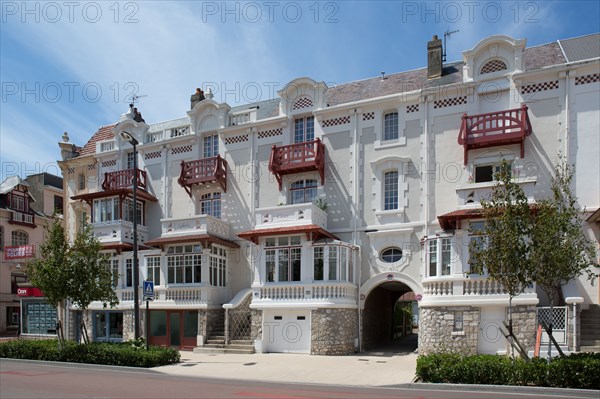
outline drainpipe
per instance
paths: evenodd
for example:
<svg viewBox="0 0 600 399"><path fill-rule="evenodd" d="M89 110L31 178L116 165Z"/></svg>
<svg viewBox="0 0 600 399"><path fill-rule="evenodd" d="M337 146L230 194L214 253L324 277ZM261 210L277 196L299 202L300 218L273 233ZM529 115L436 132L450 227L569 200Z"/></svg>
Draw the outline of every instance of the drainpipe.
<svg viewBox="0 0 600 399"><path fill-rule="evenodd" d="M427 173L429 166L429 123L428 100L427 96L424 96L424 130L423 128L424 136L424 154L423 158L424 162L424 167L423 174L425 177L423 192L424 200L424 235L427 236L428 234L429 210L429 178Z"/></svg>
<svg viewBox="0 0 600 399"><path fill-rule="evenodd" d="M569 143L570 137L569 133L570 128L569 121L570 117L569 112L569 104L570 98L569 94L570 90L570 72L568 69L565 73L565 132L565 158L567 165L569 162L569 155L570 147Z"/></svg>
<svg viewBox="0 0 600 399"><path fill-rule="evenodd" d="M353 147L354 162L353 163L353 198L354 196L352 209L353 213L353 225L352 242L355 247L358 247L357 231L358 227L358 218L359 214L358 210L359 186L359 175L358 170L359 166L358 143L358 116L357 109L354 109L353 114L354 118ZM355 262L356 268L358 272L357 281L358 290L357 295L357 309L358 323L357 327L358 331L358 351L362 352L362 328L361 299L360 288L362 284L362 261L360 247L358 253L358 262Z"/></svg>

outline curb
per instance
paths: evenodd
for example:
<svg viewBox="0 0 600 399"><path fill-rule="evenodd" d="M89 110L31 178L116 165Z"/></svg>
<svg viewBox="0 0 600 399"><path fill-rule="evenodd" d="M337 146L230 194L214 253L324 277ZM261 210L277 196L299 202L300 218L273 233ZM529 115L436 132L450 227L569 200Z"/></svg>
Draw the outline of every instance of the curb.
<svg viewBox="0 0 600 399"><path fill-rule="evenodd" d="M56 361L34 360L30 359L8 358L0 357L0 362L18 362L40 364L49 364L57 367L74 368L78 368L84 366L95 369L112 369L121 371L140 372L149 372L159 374L163 374L158 371L154 370L154 368L136 367L129 366L107 365L98 364L82 363L64 362Z"/></svg>
<svg viewBox="0 0 600 399"><path fill-rule="evenodd" d="M403 384L388 386L385 387L394 388L419 389L444 390L462 391L493 392L518 393L529 394L537 394L550 395L560 397L569 397L599 399L600 391L596 390L586 389L560 388L547 387L527 386L495 385L458 384L428 383L411 383L409 384Z"/></svg>

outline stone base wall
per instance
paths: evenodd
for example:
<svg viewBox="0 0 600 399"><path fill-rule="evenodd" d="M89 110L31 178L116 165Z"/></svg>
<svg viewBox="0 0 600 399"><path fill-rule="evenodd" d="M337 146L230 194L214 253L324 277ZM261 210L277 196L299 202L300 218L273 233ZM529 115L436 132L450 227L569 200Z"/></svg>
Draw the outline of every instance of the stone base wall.
<svg viewBox="0 0 600 399"><path fill-rule="evenodd" d="M254 341L258 340L262 340L262 322L263 310L251 309L251 339Z"/></svg>
<svg viewBox="0 0 600 399"><path fill-rule="evenodd" d="M567 342L568 350L573 351L579 351L581 346L581 304L576 304L576 313L577 311L576 322L577 346L578 347L574 348L573 343L573 305L569 304L567 307Z"/></svg>
<svg viewBox="0 0 600 399"><path fill-rule="evenodd" d="M480 315L479 308L467 307L437 307L433 308L420 308L419 343L419 354L424 355L440 352L454 352L464 354L476 354L478 346L478 334ZM463 320L463 327L462 331L454 331L455 323L455 316L458 312L462 312Z"/></svg>
<svg viewBox="0 0 600 399"><path fill-rule="evenodd" d="M311 311L311 354L318 355L346 355L355 353L355 343L357 336L357 311L353 309L318 309Z"/></svg>
<svg viewBox="0 0 600 399"><path fill-rule="evenodd" d="M512 310L513 328L513 332L516 337L523 348L527 351L534 349L536 334L536 306L513 306ZM507 353L511 353L511 345L507 342Z"/></svg>

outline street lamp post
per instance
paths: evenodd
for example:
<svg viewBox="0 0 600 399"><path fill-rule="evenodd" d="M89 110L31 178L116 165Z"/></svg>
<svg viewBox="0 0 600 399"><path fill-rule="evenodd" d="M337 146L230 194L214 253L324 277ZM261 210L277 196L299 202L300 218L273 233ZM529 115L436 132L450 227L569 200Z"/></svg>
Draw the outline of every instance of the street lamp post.
<svg viewBox="0 0 600 399"><path fill-rule="evenodd" d="M140 143L131 134L125 131L120 132L120 137L125 141L133 145L133 150L133 222L133 275L134 297L134 336L136 340L140 337L139 322L140 309L139 302L139 276L137 230L137 151L136 146Z"/></svg>

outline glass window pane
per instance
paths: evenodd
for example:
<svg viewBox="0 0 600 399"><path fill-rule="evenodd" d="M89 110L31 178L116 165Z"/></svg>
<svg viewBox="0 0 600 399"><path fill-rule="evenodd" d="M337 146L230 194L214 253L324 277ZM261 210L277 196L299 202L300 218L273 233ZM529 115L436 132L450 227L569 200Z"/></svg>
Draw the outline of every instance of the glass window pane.
<svg viewBox="0 0 600 399"><path fill-rule="evenodd" d="M278 249L278 270L279 276L278 281L289 281L289 249Z"/></svg>
<svg viewBox="0 0 600 399"><path fill-rule="evenodd" d="M198 311L192 310L194 311L184 311L184 337L196 337L198 333Z"/></svg>
<svg viewBox="0 0 600 399"><path fill-rule="evenodd" d="M434 239L429 241L429 276L436 276L437 274L437 241L438 240Z"/></svg>
<svg viewBox="0 0 600 399"><path fill-rule="evenodd" d="M324 268L323 251L323 247L316 247L313 249L314 263L314 280L323 280L324 278Z"/></svg>
<svg viewBox="0 0 600 399"><path fill-rule="evenodd" d="M333 246L329 246L329 257L328 261L329 273L329 280L337 280L338 257L338 247Z"/></svg>
<svg viewBox="0 0 600 399"><path fill-rule="evenodd" d="M150 311L150 331L152 336L166 336L166 316L167 314L165 310Z"/></svg>
<svg viewBox="0 0 600 399"><path fill-rule="evenodd" d="M274 282L275 268L275 250L267 250L266 253L266 272L267 276L266 281L269 282Z"/></svg>

